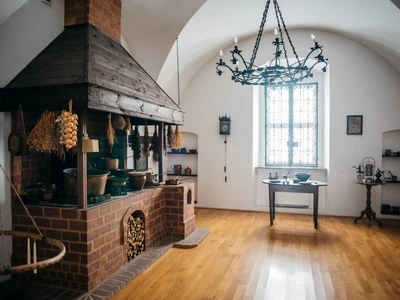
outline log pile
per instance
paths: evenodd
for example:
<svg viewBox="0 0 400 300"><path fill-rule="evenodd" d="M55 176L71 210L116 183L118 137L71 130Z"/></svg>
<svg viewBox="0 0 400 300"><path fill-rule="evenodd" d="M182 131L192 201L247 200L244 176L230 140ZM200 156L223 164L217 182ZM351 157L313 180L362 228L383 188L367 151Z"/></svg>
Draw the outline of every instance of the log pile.
<svg viewBox="0 0 400 300"><path fill-rule="evenodd" d="M145 250L145 227L144 220L140 217L134 217L130 216L127 222L128 226L127 233L127 238L128 248L127 257L129 261L141 253Z"/></svg>

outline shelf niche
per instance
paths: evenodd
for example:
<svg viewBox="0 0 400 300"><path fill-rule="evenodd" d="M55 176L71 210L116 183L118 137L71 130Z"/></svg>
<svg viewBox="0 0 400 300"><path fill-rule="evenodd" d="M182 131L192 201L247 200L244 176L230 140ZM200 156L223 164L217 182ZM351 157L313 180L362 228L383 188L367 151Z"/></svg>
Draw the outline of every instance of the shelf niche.
<svg viewBox="0 0 400 300"><path fill-rule="evenodd" d="M387 149L391 150L394 152L400 152L400 129L395 130L387 131L383 133L382 146L382 170L385 171L385 176L387 179L391 175L387 172L390 170L393 175L397 176L398 180L394 182L392 181L387 181L388 184L382 186L381 193L381 204L387 204L392 206L400 206L400 187L398 186L400 175L400 159L395 159L400 157L399 155L385 155ZM381 215L387 215L394 216L399 214L395 214L388 212L384 213Z"/></svg>
<svg viewBox="0 0 400 300"><path fill-rule="evenodd" d="M181 133L183 137L184 142L184 146L181 148L186 148L186 153L181 153L179 148L179 152L173 152L169 148L166 156L164 169L167 173L169 179L173 178L177 176L182 177L187 177L184 182L194 182L195 187L194 192L194 202L197 203L198 201L197 197L198 193L197 179L198 173L198 155L199 151L198 146L198 135L192 132L182 131ZM181 174L175 176L173 168L174 165L181 165L182 169ZM185 170L187 167L191 168L191 175L185 175ZM195 149L198 151L195 153L189 153L189 149Z"/></svg>

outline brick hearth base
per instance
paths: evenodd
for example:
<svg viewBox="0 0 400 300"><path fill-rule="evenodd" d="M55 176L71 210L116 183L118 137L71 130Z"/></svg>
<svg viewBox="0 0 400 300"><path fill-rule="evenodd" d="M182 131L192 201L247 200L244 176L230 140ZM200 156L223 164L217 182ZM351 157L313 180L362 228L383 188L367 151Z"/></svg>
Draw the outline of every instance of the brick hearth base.
<svg viewBox="0 0 400 300"><path fill-rule="evenodd" d="M162 186L131 193L127 196L120 197L99 205L85 209L75 209L59 207L37 206L28 207L43 235L63 241L67 251L64 258L58 263L52 266L38 270L38 274L34 275L29 273L17 274L14 278L34 281L84 292L90 291L110 277L118 270L128 263L127 254L127 220L134 211L143 211L145 218L145 240L146 250L165 238L176 240L184 239L194 231L196 226L195 220L193 194L194 196L194 183L186 183L176 187ZM12 209L13 219L13 230L37 233L36 229L20 204L14 201ZM13 237L13 265L26 264L26 239ZM38 241L38 260L53 257L58 251Z"/></svg>

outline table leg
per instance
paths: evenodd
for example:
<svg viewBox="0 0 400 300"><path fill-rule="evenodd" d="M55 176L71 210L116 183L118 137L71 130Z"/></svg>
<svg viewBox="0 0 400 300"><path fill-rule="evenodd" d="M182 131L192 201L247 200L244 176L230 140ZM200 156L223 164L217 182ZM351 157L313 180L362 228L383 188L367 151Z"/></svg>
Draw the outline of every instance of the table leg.
<svg viewBox="0 0 400 300"><path fill-rule="evenodd" d="M313 192L313 198L314 202L313 203L313 212L314 224L314 228L317 229L318 227L318 201L319 203L318 196L318 190Z"/></svg>
<svg viewBox="0 0 400 300"><path fill-rule="evenodd" d="M269 187L269 203L270 219L270 223L271 227L273 225L274 213L274 194L275 194L272 190L271 192L271 187Z"/></svg>
<svg viewBox="0 0 400 300"><path fill-rule="evenodd" d="M354 219L354 224L356 224L358 220L363 218L364 216L365 214L366 216L366 210L362 210L364 211L361 211L361 213L359 217Z"/></svg>
<svg viewBox="0 0 400 300"><path fill-rule="evenodd" d="M363 218L365 214L365 216L369 219L370 223L372 219L378 223L380 227L382 224L376 217L376 213L372 210L371 203L371 191L372 185L366 185L367 191L366 207L365 208L361 213L359 217L354 219L354 224L356 224L358 220Z"/></svg>
<svg viewBox="0 0 400 300"><path fill-rule="evenodd" d="M275 204L275 192L273 192L273 197L272 198L273 204L272 202L273 206L273 221L275 218L276 204L275 206L276 202Z"/></svg>

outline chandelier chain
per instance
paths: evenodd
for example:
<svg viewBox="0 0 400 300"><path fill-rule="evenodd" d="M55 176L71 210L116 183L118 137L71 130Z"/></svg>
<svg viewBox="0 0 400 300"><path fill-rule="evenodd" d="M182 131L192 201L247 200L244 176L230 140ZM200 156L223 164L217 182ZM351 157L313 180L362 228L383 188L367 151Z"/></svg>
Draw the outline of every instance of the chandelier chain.
<svg viewBox="0 0 400 300"><path fill-rule="evenodd" d="M178 105L180 105L180 75L179 68L180 70L179 65L179 53L178 36L176 39L177 61L177 84L178 100Z"/></svg>
<svg viewBox="0 0 400 300"><path fill-rule="evenodd" d="M279 7L276 2L276 0L274 0L274 5L276 18L278 26L279 32L281 39L282 43L281 41L282 47L283 45L285 59L288 66L289 66L289 61L287 53L286 46L284 42L281 26L280 19L279 19L277 10L277 6ZM282 19L282 23L283 23L283 19ZM282 18L282 15L281 17ZM287 35L287 32L286 33Z"/></svg>
<svg viewBox="0 0 400 300"><path fill-rule="evenodd" d="M314 34L311 34L313 45L310 52L304 56L304 59L300 60L287 28L280 8L277 0L273 0L275 15L277 26L274 31L275 35L272 44L275 48L272 60L268 60L265 66L257 66L255 63L263 33L271 0L266 0L266 2L260 26L255 42L250 61L246 61L242 54L243 51L239 49L237 36L234 40L235 44L231 52L232 56L231 62L232 66L227 65L223 59L223 50L220 51L220 58L216 65L216 73L220 76L224 73L222 69L226 69L232 73L231 79L244 85L264 85L268 86L284 84L295 84L307 78L313 77L313 70L318 64L322 72L326 72L328 65L328 58L324 58L322 47L315 38ZM291 48L294 63L289 63L289 54ZM290 47L286 47L286 42L290 43ZM244 66L239 68L239 62Z"/></svg>
<svg viewBox="0 0 400 300"><path fill-rule="evenodd" d="M259 45L261 40L268 11L269 6L270 4L270 0L267 0L263 15L259 30L256 40L253 50L253 52L250 60L249 69L250 69L253 67L254 61L256 57L258 51Z"/></svg>
<svg viewBox="0 0 400 300"><path fill-rule="evenodd" d="M291 39L288 31L283 18L279 5L276 6L278 7L276 7L279 14L281 21L282 19L282 24L286 33L287 37L292 49L293 53L295 56L298 62L299 62L299 59L296 51L292 41ZM276 1L277 0L274 0L274 4ZM285 54L286 54L286 50L285 49ZM285 46L283 47L285 48Z"/></svg>

